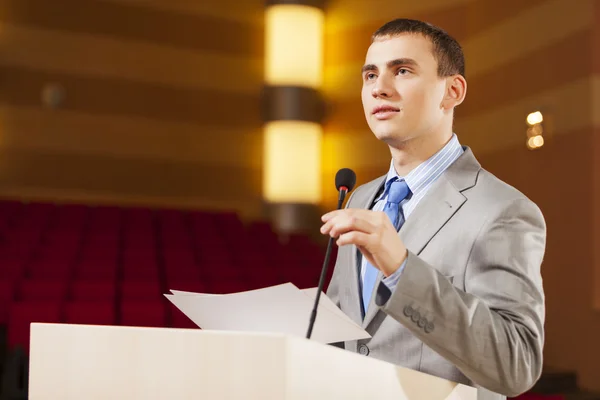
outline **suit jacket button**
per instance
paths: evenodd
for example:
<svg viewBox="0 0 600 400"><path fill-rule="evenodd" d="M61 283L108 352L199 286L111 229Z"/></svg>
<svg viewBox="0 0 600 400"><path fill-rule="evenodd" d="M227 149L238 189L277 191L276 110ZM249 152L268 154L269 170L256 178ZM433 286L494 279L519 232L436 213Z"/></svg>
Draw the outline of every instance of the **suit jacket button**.
<svg viewBox="0 0 600 400"><path fill-rule="evenodd" d="M415 323L419 321L421 317L419 312L417 311L415 311L412 315L411 319L412 319L413 323L414 321Z"/></svg>
<svg viewBox="0 0 600 400"><path fill-rule="evenodd" d="M404 307L404 315L408 317L411 317L414 311L412 307L408 305Z"/></svg>
<svg viewBox="0 0 600 400"><path fill-rule="evenodd" d="M428 333L432 332L434 329L434 324L431 322L429 322L425 325L424 330L427 334Z"/></svg>
<svg viewBox="0 0 600 400"><path fill-rule="evenodd" d="M417 323L420 328L424 328L427 324L428 321L423 317L417 322L419 323Z"/></svg>
<svg viewBox="0 0 600 400"><path fill-rule="evenodd" d="M366 345L362 344L361 344L358 349L360 354L366 356L370 353L370 351L368 347Z"/></svg>

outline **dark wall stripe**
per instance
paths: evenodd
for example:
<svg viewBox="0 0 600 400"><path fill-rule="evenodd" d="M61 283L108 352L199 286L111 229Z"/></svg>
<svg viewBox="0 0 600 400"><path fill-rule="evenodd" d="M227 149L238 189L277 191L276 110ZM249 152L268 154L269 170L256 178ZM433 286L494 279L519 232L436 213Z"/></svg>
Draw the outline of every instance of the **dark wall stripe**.
<svg viewBox="0 0 600 400"><path fill-rule="evenodd" d="M302 5L319 8L320 9L325 9L326 0L266 0L265 3L266 6L275 5Z"/></svg>
<svg viewBox="0 0 600 400"><path fill-rule="evenodd" d="M546 90L552 89L587 76L592 72L592 63L590 51L591 41L591 31L586 30L574 34L558 42L529 53L522 57L498 66L489 72L478 75L471 80L467 78L468 86L467 95L464 103L456 109L456 119L466 118L488 110L507 105L524 97L528 97ZM362 129L368 129L362 107L359 88L354 99L333 99L329 106L327 121L327 130L336 132L355 131Z"/></svg>
<svg viewBox="0 0 600 400"><path fill-rule="evenodd" d="M163 198L202 197L213 200L231 200L237 198L243 198L252 201L260 198L262 176L261 170L244 167L229 167L209 165L200 163L168 162L158 160L136 159L122 159L91 155L58 154L10 151L1 150L0 155L0 184L5 187L29 187L72 190L130 196Z"/></svg>
<svg viewBox="0 0 600 400"><path fill-rule="evenodd" d="M441 27L460 42L463 42L485 30L492 27L548 0L506 0L501 2L495 1L476 1L436 11L419 14L405 14L399 2L397 6L387 5L390 11L388 19L362 25L358 15L356 19L356 28L331 33L326 36L325 64L329 66L363 61L370 42L371 36L383 23L396 18L412 18L422 20Z"/></svg>
<svg viewBox="0 0 600 400"><path fill-rule="evenodd" d="M108 78L94 78L60 74L22 68L0 67L0 102L12 106L37 106L41 104L40 97L43 86L49 82L58 82L65 88L66 98L63 109L93 114L138 116L169 121L194 122L199 124L237 128L255 129L261 126L259 92L256 96L240 94L234 95L218 91L175 88Z"/></svg>
<svg viewBox="0 0 600 400"><path fill-rule="evenodd" d="M95 0L61 0L57 1L39 0L0 0L0 21L81 33L107 35L115 37L149 42L177 47L256 57L263 55L263 31L259 24L255 26L238 22L221 20L209 17L148 8L138 5L131 5Z"/></svg>
<svg viewBox="0 0 600 400"><path fill-rule="evenodd" d="M358 132L370 129L367 124L361 100L360 88L359 88L354 99L330 99L327 105L327 113L324 125L326 130L324 131L345 133L348 132Z"/></svg>
<svg viewBox="0 0 600 400"><path fill-rule="evenodd" d="M265 86L262 93L263 117L264 121L287 120L295 120L320 123L324 116L324 103L320 93L316 90L310 88L294 86Z"/></svg>
<svg viewBox="0 0 600 400"><path fill-rule="evenodd" d="M486 73L480 74L468 82L468 92L466 101L457 109L457 116L466 117L485 110L506 105L523 97L532 95L583 78L591 73L591 55L589 50L591 43L591 33L589 29L573 34L561 40L531 52L520 58L498 66Z"/></svg>

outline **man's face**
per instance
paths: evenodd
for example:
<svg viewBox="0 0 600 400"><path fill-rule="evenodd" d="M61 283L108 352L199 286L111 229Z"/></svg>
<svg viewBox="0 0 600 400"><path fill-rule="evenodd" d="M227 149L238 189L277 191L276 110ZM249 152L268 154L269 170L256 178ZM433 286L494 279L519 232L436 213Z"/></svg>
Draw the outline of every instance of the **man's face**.
<svg viewBox="0 0 600 400"><path fill-rule="evenodd" d="M398 144L410 139L436 132L440 126L444 113L442 103L446 90L446 79L438 77L438 64L433 55L433 46L429 39L421 35L411 34L403 34L398 36L377 40L369 47L362 73L363 84L362 93L362 101L367 122L376 137L389 145Z"/></svg>

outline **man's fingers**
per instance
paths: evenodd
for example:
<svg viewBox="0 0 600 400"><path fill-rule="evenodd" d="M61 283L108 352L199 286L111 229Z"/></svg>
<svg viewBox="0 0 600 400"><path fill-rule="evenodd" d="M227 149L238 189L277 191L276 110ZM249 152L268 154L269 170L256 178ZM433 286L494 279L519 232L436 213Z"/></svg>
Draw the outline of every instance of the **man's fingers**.
<svg viewBox="0 0 600 400"><path fill-rule="evenodd" d="M358 247L366 247L371 237L371 235L367 233L356 231L351 231L340 235L336 242L337 246L349 245L355 245Z"/></svg>
<svg viewBox="0 0 600 400"><path fill-rule="evenodd" d="M365 233L369 234L369 233L373 232L374 228L373 224L369 221L365 219L359 217L353 216L347 216L349 217L339 219L338 223L334 224L333 228L332 228L330 233L332 237L338 237L343 234L350 232L356 231Z"/></svg>
<svg viewBox="0 0 600 400"><path fill-rule="evenodd" d="M345 214L341 214L327 221L321 228L321 233L328 234L332 237L337 237L347 232L354 231L369 233L373 232L375 228L374 224L370 221L366 219L352 215Z"/></svg>
<svg viewBox="0 0 600 400"><path fill-rule="evenodd" d="M382 215L386 215L382 212L376 212L371 210L361 209L343 209L339 210L335 210L325 214L321 217L321 221L325 223L335 218L344 216L345 217L352 217L364 219L370 221L374 223L381 220Z"/></svg>

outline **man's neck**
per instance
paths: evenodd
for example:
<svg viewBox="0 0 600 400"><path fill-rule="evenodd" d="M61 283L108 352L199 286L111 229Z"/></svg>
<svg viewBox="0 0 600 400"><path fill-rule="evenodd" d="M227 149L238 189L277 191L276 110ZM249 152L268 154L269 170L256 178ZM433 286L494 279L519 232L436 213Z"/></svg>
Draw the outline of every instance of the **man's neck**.
<svg viewBox="0 0 600 400"><path fill-rule="evenodd" d="M452 131L442 136L432 136L420 137L408 140L398 145L390 146L390 150L396 172L400 176L405 176L422 163L430 158L444 147L452 139Z"/></svg>

